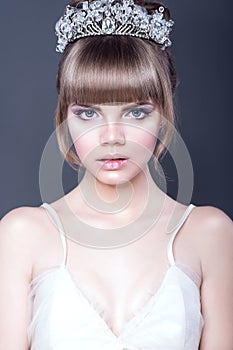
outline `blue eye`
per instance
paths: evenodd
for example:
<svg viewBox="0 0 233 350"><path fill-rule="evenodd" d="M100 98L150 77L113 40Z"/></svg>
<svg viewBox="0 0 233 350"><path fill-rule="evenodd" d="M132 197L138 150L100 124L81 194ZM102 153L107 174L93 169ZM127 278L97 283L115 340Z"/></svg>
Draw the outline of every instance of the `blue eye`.
<svg viewBox="0 0 233 350"><path fill-rule="evenodd" d="M79 110L73 113L75 114L81 118L81 119L88 120L94 119L96 116L96 112L93 110L85 110L81 109L83 110Z"/></svg>
<svg viewBox="0 0 233 350"><path fill-rule="evenodd" d="M142 111L140 110L133 110L131 113L134 118L141 118L143 115Z"/></svg>
<svg viewBox="0 0 233 350"><path fill-rule="evenodd" d="M145 110L146 109L142 109L136 108L138 109L131 110L128 115L134 119L143 119L148 115L149 115L151 111Z"/></svg>
<svg viewBox="0 0 233 350"><path fill-rule="evenodd" d="M95 113L93 110L87 110L82 113L85 117L86 119L90 119L94 117Z"/></svg>

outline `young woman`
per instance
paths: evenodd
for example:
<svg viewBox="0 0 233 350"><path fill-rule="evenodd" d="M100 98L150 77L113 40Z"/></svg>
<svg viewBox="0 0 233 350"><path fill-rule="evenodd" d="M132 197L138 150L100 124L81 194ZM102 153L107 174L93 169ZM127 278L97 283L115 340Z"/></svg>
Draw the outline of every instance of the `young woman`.
<svg viewBox="0 0 233 350"><path fill-rule="evenodd" d="M39 208L23 207L11 211L2 219L0 229L0 350L17 350L62 350L86 349L127 350L233 350L233 276L232 272L233 254L233 225L229 217L219 209L212 207L196 207L193 203L187 206L173 199L161 190L152 177L147 163L153 158L156 171L161 174L158 160L168 147L175 130L175 123L172 98L176 85L176 76L168 48L171 44L169 34L173 23L169 20L169 11L160 4L135 4L131 1L97 1L89 3L73 1L57 25L58 51L64 52L60 63L57 81L59 95L56 116L57 135L60 149L70 166L84 168L85 172L80 184L70 192L51 204L43 203Z"/></svg>

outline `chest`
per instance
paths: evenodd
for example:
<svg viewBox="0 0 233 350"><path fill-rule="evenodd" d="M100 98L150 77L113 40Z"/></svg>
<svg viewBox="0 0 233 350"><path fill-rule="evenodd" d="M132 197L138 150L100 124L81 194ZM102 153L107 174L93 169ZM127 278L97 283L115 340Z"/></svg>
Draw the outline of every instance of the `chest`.
<svg viewBox="0 0 233 350"><path fill-rule="evenodd" d="M175 267L170 267L167 272L162 284L157 293L151 296L144 306L139 309L133 317L124 323L123 328L120 323L115 323L113 327L104 317L93 302L89 302L76 285L66 269L60 268L49 271L34 281L31 292L33 301L33 314L29 330L30 340L41 346L40 348L65 349L74 349L81 345L83 350L91 348L109 350L134 348L141 350L146 348L151 349L197 350L202 323L202 318L200 313L199 292L191 280ZM187 321L190 326L187 330Z"/></svg>
<svg viewBox="0 0 233 350"><path fill-rule="evenodd" d="M115 334L119 334L124 326L151 297L159 288L161 284L168 266L166 252L167 241L163 239L158 241L156 248L146 244L143 250L140 244L140 249L129 247L122 250L98 251L93 251L85 249L80 249L77 255L77 246L69 244L69 255L67 263L67 267L72 273L72 277L76 284L90 304L93 304L95 308Z"/></svg>

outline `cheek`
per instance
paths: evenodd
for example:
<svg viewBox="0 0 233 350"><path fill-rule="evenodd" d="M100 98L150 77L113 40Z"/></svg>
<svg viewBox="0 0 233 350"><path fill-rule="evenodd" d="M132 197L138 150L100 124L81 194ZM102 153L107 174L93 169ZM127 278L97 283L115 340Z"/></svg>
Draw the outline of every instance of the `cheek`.
<svg viewBox="0 0 233 350"><path fill-rule="evenodd" d="M146 133L143 135L139 135L137 139L136 139L138 144L145 148L149 151L153 151L154 150L157 139L156 136L151 135L151 134Z"/></svg>
<svg viewBox="0 0 233 350"><path fill-rule="evenodd" d="M159 133L160 125L160 114L157 112L155 112L152 118L146 118L143 122L143 123L138 125L134 128L128 129L128 135L131 140L132 141L137 143L138 145L152 153L154 152L155 146L157 142L157 138Z"/></svg>
<svg viewBox="0 0 233 350"><path fill-rule="evenodd" d="M150 152L153 152L157 141L157 137L158 133L157 129L153 131L153 133L144 129L145 130L139 129L134 129L130 134L130 138L132 142L136 142L139 147L141 146L141 148L146 149Z"/></svg>
<svg viewBox="0 0 233 350"><path fill-rule="evenodd" d="M68 117L68 129L74 146L77 154L80 158L83 158L87 156L89 152L97 146L97 136L95 130L88 130L81 125L83 124L77 122L76 118L70 117Z"/></svg>
<svg viewBox="0 0 233 350"><path fill-rule="evenodd" d="M74 146L77 153L80 158L80 159L84 159L98 147L98 143L95 137L92 136L94 135L87 134L89 135L82 136L73 141L74 142Z"/></svg>
<svg viewBox="0 0 233 350"><path fill-rule="evenodd" d="M154 136L150 134L146 133L143 135L141 134L137 139L137 140L136 144L134 141L132 150L133 152L133 158L136 165L140 168L144 168L144 165L148 163L153 154L157 140L155 136Z"/></svg>
<svg viewBox="0 0 233 350"><path fill-rule="evenodd" d="M99 145L98 139L99 139L97 134L93 131L94 132L87 132L81 135L76 132L72 131L74 132L70 132L74 147L75 147L76 152L80 159L81 160L88 158L88 155L92 153Z"/></svg>

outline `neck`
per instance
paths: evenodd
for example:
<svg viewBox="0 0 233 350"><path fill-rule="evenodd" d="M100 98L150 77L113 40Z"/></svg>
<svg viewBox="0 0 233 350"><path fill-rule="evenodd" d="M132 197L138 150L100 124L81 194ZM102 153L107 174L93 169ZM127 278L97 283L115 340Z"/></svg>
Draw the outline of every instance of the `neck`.
<svg viewBox="0 0 233 350"><path fill-rule="evenodd" d="M77 188L82 197L83 205L87 206L89 210L93 210L101 214L113 214L119 217L127 215L128 217L137 216L143 211L148 202L150 196L153 196L153 204L155 209L163 206L165 195L157 186L151 176L148 167L144 171L142 171L129 182L116 185L110 185L99 181L86 171L86 173L81 183Z"/></svg>
<svg viewBox="0 0 233 350"><path fill-rule="evenodd" d="M66 231L71 239L87 246L106 248L123 246L135 241L149 231L159 220L164 209L167 198L166 194L160 190L154 182L148 168L146 171L139 173L130 183L126 183L116 186L104 184L98 181L90 174L86 173L82 181L74 190L64 197L60 205L63 206L62 211L64 214L67 222Z"/></svg>

